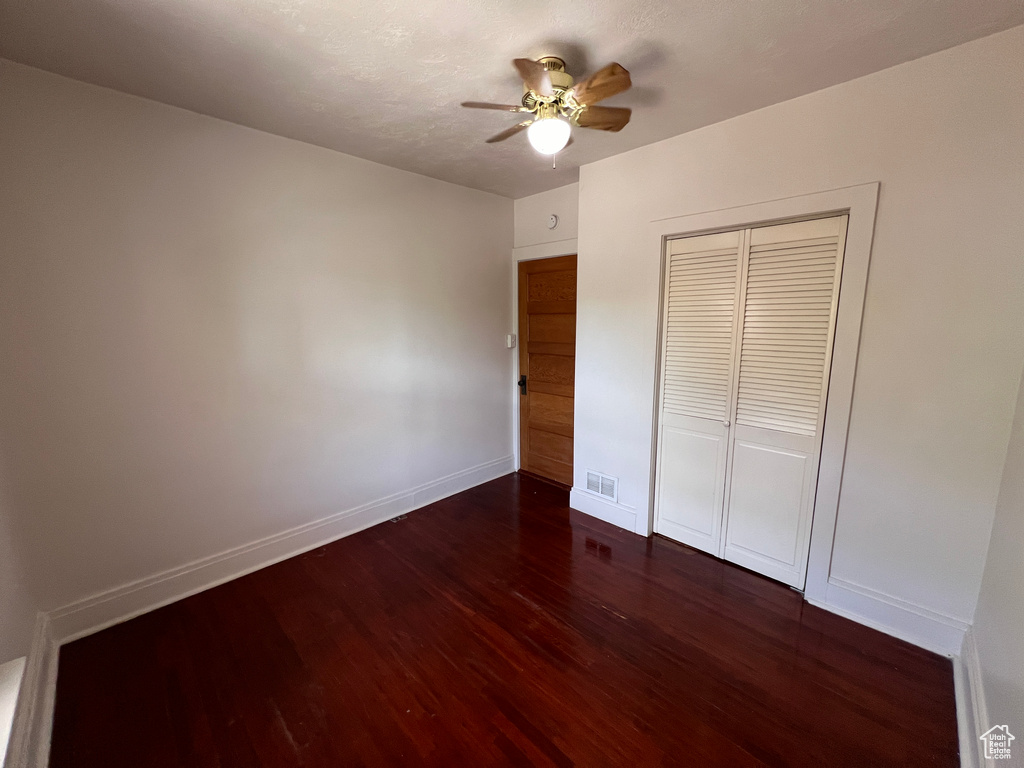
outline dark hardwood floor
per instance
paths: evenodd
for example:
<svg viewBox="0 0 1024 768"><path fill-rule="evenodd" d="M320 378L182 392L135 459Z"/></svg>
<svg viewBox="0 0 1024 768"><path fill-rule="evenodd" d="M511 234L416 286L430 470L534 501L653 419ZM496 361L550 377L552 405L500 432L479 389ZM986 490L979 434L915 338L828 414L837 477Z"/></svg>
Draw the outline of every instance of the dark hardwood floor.
<svg viewBox="0 0 1024 768"><path fill-rule="evenodd" d="M559 766L897 766L958 764L951 662L806 604L792 590L664 539L643 539L568 509L565 491L513 474L304 555L297 557L65 646L61 651L51 763L54 768L179 766L232 768L265 767L554 765Z"/></svg>

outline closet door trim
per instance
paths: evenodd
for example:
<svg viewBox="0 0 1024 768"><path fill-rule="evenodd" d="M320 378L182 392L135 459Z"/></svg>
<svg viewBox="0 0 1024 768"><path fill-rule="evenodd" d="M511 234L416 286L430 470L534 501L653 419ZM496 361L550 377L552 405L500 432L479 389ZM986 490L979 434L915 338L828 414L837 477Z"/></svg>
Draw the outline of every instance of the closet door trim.
<svg viewBox="0 0 1024 768"><path fill-rule="evenodd" d="M836 326L833 341L833 353L818 475L818 487L812 515L812 529L804 595L811 601L828 605L838 586L829 580L844 461L869 264L880 184L876 182L822 192L692 214L659 218L648 225L646 252L656 257L661 285L659 303L664 300L667 241L682 237L847 214L849 219ZM659 420L663 316L658 317L657 344L650 349L651 369L655 373L651 394L651 448L649 468L648 516L638 515L636 533L649 536L653 531Z"/></svg>

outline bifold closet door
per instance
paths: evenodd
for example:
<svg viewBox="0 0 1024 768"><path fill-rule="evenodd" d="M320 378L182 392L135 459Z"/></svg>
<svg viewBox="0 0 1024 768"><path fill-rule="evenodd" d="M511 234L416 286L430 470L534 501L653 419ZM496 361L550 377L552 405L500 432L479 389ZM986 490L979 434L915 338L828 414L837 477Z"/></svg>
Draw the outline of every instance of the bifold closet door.
<svg viewBox="0 0 1024 768"><path fill-rule="evenodd" d="M662 356L655 531L719 556L728 453L729 412L733 395L733 366L743 231L674 240L668 243Z"/></svg>
<svg viewBox="0 0 1024 768"><path fill-rule="evenodd" d="M790 585L803 589L816 487L847 217L837 217L752 229L750 233L740 327L740 347L724 541L724 558Z"/></svg>
<svg viewBox="0 0 1024 768"><path fill-rule="evenodd" d="M799 588L803 587L819 460L847 216L829 218L677 239L667 244L655 502L655 531L675 539Z"/></svg>

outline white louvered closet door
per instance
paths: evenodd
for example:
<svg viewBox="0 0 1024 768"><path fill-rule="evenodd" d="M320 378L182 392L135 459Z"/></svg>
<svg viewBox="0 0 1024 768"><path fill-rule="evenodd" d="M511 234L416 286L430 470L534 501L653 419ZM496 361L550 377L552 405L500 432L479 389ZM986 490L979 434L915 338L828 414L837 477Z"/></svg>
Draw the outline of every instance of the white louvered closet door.
<svg viewBox="0 0 1024 768"><path fill-rule="evenodd" d="M730 233L738 247L736 291L730 335L722 337L723 324L704 312L711 304L690 302L685 313L673 312L673 297L700 296L702 289L685 269L673 272L677 249L693 249L701 237L670 242L662 372L662 393L655 518L657 531L796 587L803 588L816 485L847 219L839 217L756 228ZM689 452L680 451L670 395L680 387L672 382L700 380L694 356L673 356L673 342L680 337L695 348L730 353L726 364L715 369L728 375L727 380L715 379L716 391L727 393L725 403L714 399L715 409L705 411L704 440L718 433L718 447L725 446L713 468L705 456L701 462L693 445L698 432L690 422ZM674 523L675 508L693 509L694 488L706 495L712 476L722 496L703 525L704 539L693 536L691 519L685 530ZM710 426L717 418L721 428L716 431Z"/></svg>
<svg viewBox="0 0 1024 768"><path fill-rule="evenodd" d="M662 534L713 554L719 555L728 453L728 415L733 397L734 365L742 247L745 232L731 232L671 241L668 245L662 356L655 529Z"/></svg>
<svg viewBox="0 0 1024 768"><path fill-rule="evenodd" d="M803 587L816 486L847 216L752 229L750 235L741 323L738 382L734 422L724 552L725 558L795 587Z"/></svg>

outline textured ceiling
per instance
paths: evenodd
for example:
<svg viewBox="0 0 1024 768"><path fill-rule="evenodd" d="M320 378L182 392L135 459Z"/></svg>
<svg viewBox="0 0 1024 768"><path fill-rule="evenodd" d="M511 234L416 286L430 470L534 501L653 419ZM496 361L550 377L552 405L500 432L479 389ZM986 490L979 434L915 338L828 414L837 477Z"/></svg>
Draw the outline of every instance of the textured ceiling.
<svg viewBox="0 0 1024 768"><path fill-rule="evenodd" d="M0 56L58 73L470 187L518 198L577 180L578 166L1024 23L1024 0L631 0L593 0L557 3L534 0L27 0L0 0ZM517 121L515 114L459 109L460 100L516 101L522 90L509 60L546 54L560 55L576 78L614 59L631 71L635 88L606 103L633 107L633 122L618 134L575 129L575 142L558 157L559 169L530 149L523 134L493 146L482 140Z"/></svg>

